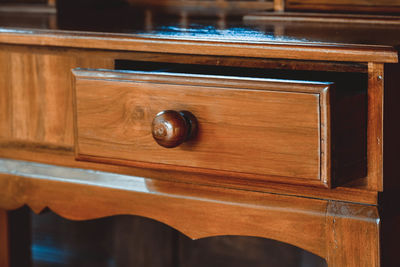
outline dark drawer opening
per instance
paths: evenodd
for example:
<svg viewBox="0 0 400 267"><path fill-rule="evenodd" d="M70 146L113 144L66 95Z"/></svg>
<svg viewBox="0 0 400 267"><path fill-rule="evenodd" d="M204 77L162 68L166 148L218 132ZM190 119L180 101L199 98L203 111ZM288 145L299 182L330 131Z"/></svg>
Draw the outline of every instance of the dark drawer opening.
<svg viewBox="0 0 400 267"><path fill-rule="evenodd" d="M331 93L331 151L332 177L335 185L342 185L349 181L367 176L367 99L368 77L367 73L361 68L357 71L352 71L342 72L338 71L310 70L297 70L273 68L255 68L193 64L142 61L122 60L115 60L115 69L127 71L131 70L140 71L210 75L215 75L239 77L273 78L277 79L324 82L333 82L335 85ZM298 65L310 64L314 63L299 62ZM174 62L172 56L170 62Z"/></svg>

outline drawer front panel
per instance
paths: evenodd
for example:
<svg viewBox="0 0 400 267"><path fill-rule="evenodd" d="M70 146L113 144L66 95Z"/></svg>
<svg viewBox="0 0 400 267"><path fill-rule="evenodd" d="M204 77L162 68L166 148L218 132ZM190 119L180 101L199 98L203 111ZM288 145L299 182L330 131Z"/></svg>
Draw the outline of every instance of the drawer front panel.
<svg viewBox="0 0 400 267"><path fill-rule="evenodd" d="M314 83L286 82L264 79L241 79L161 74L103 72L76 70L76 100L77 158L101 159L103 161L123 160L124 164L143 166L154 168L166 168L237 177L294 183L329 186L329 130L329 103L327 84ZM153 118L160 112L166 110L185 110L191 112L198 119L198 131L196 137L174 148L164 148L157 144L152 136L151 127Z"/></svg>

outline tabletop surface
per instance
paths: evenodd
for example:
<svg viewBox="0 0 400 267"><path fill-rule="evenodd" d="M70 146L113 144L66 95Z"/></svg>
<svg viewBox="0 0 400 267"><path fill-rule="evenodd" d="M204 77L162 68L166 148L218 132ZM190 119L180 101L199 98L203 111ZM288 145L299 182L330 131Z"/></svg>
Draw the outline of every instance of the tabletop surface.
<svg viewBox="0 0 400 267"><path fill-rule="evenodd" d="M134 39L143 38L149 40L167 40L183 42L213 42L242 44L269 45L277 45L319 47L331 49L342 48L354 50L361 55L354 61L363 61L362 56L363 50L368 49L373 57L365 61L379 61L381 57L387 57L381 62L397 62L397 46L400 42L400 19L393 17L386 19L380 16L370 17L354 20L342 15L334 18L338 23L323 19L315 21L303 20L300 13L293 15L299 20L293 20L293 16L287 15L273 18L273 13L266 15L245 17L241 16L232 17L224 16L197 16L164 14L164 12L127 8L126 10L114 9L83 11L75 13L46 13L0 12L0 34L29 35L50 34L58 38L72 33L76 35L94 36L94 35L122 40L126 38ZM349 60L343 55L343 61L350 61L353 51L349 51ZM302 59L297 56L293 59ZM308 60L308 55L303 57Z"/></svg>

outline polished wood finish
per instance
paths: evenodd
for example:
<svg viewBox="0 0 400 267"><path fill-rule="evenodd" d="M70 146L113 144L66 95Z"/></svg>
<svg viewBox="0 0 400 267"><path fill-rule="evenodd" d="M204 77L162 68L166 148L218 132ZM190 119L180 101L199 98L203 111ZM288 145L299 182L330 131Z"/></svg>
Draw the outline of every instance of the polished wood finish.
<svg viewBox="0 0 400 267"><path fill-rule="evenodd" d="M255 58L280 58L300 60L318 60L333 61L364 62L371 61L393 63L398 62L398 56L396 51L393 47L385 46L366 46L350 45L332 46L332 44L310 44L298 42L294 43L288 42L276 42L265 40L262 45L254 42L240 42L240 40L230 42L194 40L189 37L180 40L174 39L151 38L143 36L131 36L111 34L88 33L84 36L78 33L70 32L58 32L43 30L13 30L0 34L0 43L66 47L133 51L187 54L246 57Z"/></svg>
<svg viewBox="0 0 400 267"><path fill-rule="evenodd" d="M256 21L260 22L264 21L274 22L281 21L286 23L291 22L321 23L326 24L332 23L341 24L357 24L366 25L370 24L375 25L400 25L400 16L369 15L361 14L343 14L321 13L299 12L261 12L257 13L254 13L244 16L244 21Z"/></svg>
<svg viewBox="0 0 400 267"><path fill-rule="evenodd" d="M66 218L84 220L119 214L133 214L151 218L164 222L192 238L200 238L219 235L238 235L266 237L296 245L324 258L328 257L330 242L334 242L341 249L346 243L339 240L343 237L337 236L331 241L332 231L326 229L325 225L326 221L333 223L332 227L343 228L343 236L347 238L349 233L358 238L379 238L379 233L375 230L379 225L357 229L371 213L376 215L376 207L353 204L335 204L338 210L330 208L331 204L327 201L299 198L293 203L289 197L258 193L181 184L102 173L93 174L89 171L76 169L71 172L63 172L57 167L45 168L36 164L9 161L2 163L2 173L18 169L19 164L24 164L24 178L6 174L2 175L0 181L4 185L16 180L21 186L1 196L2 207L8 209L27 204L35 211L39 212L47 207ZM8 194L16 195L18 190L24 190L25 198L6 202L3 201L9 198ZM85 199L85 208L81 205L79 196L81 190L86 192ZM341 223L341 218L348 208L348 219ZM366 261L373 260L374 253L364 255ZM339 253L343 260L348 260L352 256ZM212 221L205 219L211 214L215 214ZM87 175L92 177L92 183L87 182ZM65 199L63 195L68 195L71 199ZM107 179L109 174L114 179ZM370 220L376 224L378 220ZM228 223L225 218L231 218ZM42 178L28 178L37 176Z"/></svg>
<svg viewBox="0 0 400 267"><path fill-rule="evenodd" d="M285 0L274 0L274 11L279 12L281 12L285 10Z"/></svg>
<svg viewBox="0 0 400 267"><path fill-rule="evenodd" d="M400 11L400 1L396 0L286 0L286 6L288 10L294 9L311 10L323 10L346 11L357 11L370 12L395 13Z"/></svg>
<svg viewBox="0 0 400 267"><path fill-rule="evenodd" d="M0 237L0 245L4 247L11 263L16 252L15 222L28 223L29 217L20 215L16 221L2 210L13 210L26 205L38 213L50 209L68 219L85 220L124 214L141 216L160 221L194 239L224 235L258 236L292 244L324 258L330 266L398 266L397 252L399 212L398 151L398 54L399 32L395 18L356 16L358 23L350 23L347 15L300 16L284 19L286 12L273 21L232 20L222 12L214 19L195 19L190 12L182 11L179 18L162 17L160 11L110 8L95 10L90 20L84 19L87 9L75 8L76 20L58 3L57 23L48 23L49 14L36 14L38 21L28 20L21 23L13 12L3 12L7 16L0 16L0 42L0 185L0 220L7 219L9 236ZM172 149L164 149L156 144L151 135L151 121L160 110L192 111L199 120L199 136ZM389 4L396 13L396 2L385 2L379 7L356 0L354 7L344 0L333 6L327 1L308 0L298 6L304 10L308 5L320 9L387 12ZM266 150L274 138L260 139L273 128L277 129L285 143L275 147L280 151L291 148L286 144L310 144L315 157L311 159L297 145L295 159ZM301 122L310 123L313 134L302 140L298 126L292 132L286 127ZM219 145L206 147L203 158L186 156L214 137ZM180 65L185 75L155 72L159 68ZM268 155L279 164L271 164L264 159L257 161L257 155ZM245 150L240 145L250 132L252 139L245 143L253 149ZM307 175L297 170L312 162ZM132 133L132 129L144 132L142 140ZM25 248L29 248L29 235L24 231ZM75 82L71 70L75 68L91 68L95 70L75 70ZM141 148L138 153L131 153L132 144ZM276 116L265 115L265 111L277 110ZM276 1L275 8L281 11L283 2ZM29 265L29 252L21 258ZM286 11L292 8L289 0L284 3ZM214 135L225 128L229 134ZM139 65L143 72L131 72ZM127 24L123 18L136 18ZM252 136L258 126L261 134ZM84 1L91 8L96 2ZM270 128L264 126L270 121L275 124ZM229 148L222 146L227 139Z"/></svg>
<svg viewBox="0 0 400 267"><path fill-rule="evenodd" d="M9 267L10 265L10 260L9 241L10 243L9 236L8 215L6 210L2 209L0 211L0 266Z"/></svg>
<svg viewBox="0 0 400 267"><path fill-rule="evenodd" d="M73 138L73 125L71 80L72 76L70 69L83 65L87 67L100 66L104 68L113 68L113 60L105 58L85 58L85 56L76 56L62 51L42 50L35 53L29 49L4 49L0 50L0 61L8 63L0 65L0 70L2 77L9 77L5 79L0 79L0 100L2 111L0 117L0 140L22 140L40 143L46 143L62 147L70 146L74 143Z"/></svg>
<svg viewBox="0 0 400 267"><path fill-rule="evenodd" d="M249 183L245 180L234 180L230 177L210 175L203 175L195 173L184 173L171 170L156 170L123 166L122 163L115 165L106 164L84 161L76 161L74 153L72 148L54 147L50 145L18 142L1 143L1 157L7 158L31 161L55 165L104 171L128 175L153 178L153 179L186 182L190 179L191 183L211 186L224 187L277 194L277 193L293 196L303 196L311 198L318 198L350 202L363 203L373 205L377 205L378 201L378 196L377 192L366 189L364 184L357 184L350 186L328 189L321 187L298 186L289 184L283 184L265 181L253 181Z"/></svg>
<svg viewBox="0 0 400 267"><path fill-rule="evenodd" d="M113 180L107 179L96 182L97 186L89 185L81 179L81 183L77 180L68 182L57 180L54 176L49 179L34 179L21 177L17 178L11 175L2 175L0 180L2 187L16 179L21 183L21 187L25 192L26 199L16 199L5 204L3 200L8 199L10 194L17 194L16 190L1 196L2 208L13 209L27 203L34 211L39 212L48 207L65 218L77 220L85 220L120 214L132 214L151 218L167 224L194 239L220 235L232 235L259 236L278 240L292 244L324 257L326 251L324 239L325 235L325 216L326 202L317 200L298 199L298 211L287 206L289 200L284 197L276 198L276 196L261 195L223 189L210 190L206 188L175 184L172 188L169 182L142 180L133 180L122 177L122 182L115 175ZM84 207L79 200L80 190L86 191ZM206 220L212 214L216 217L212 220ZM63 198L63 194L68 194L70 199ZM297 228L304 230L301 234L297 232ZM232 218L227 223L226 218ZM255 219L248 220L249 216ZM108 187L107 180L111 183ZM226 193L221 194L221 190Z"/></svg>
<svg viewBox="0 0 400 267"><path fill-rule="evenodd" d="M227 77L134 72L128 73L88 71L75 70L77 121L76 151L78 159L87 159L114 162L114 160L129 160L133 166L142 166L166 169L170 168L210 174L216 174L258 179L273 180L298 184L308 184L330 186L330 106L328 83L308 83L262 79L239 78L231 79ZM149 126L153 117L161 109L187 110L196 115L199 125L197 138L180 146L178 150L164 150L159 148L152 139ZM120 132L114 129L127 129ZM246 104L241 100L246 97Z"/></svg>
<svg viewBox="0 0 400 267"><path fill-rule="evenodd" d="M367 162L368 169L367 174L372 178L368 180L372 188L381 191L383 190L383 115L384 87L383 80L384 82L383 64L379 64L369 63L368 90L368 111L367 148L368 146L367 154L368 164Z"/></svg>
<svg viewBox="0 0 400 267"><path fill-rule="evenodd" d="M152 135L155 141L161 146L167 148L173 148L178 146L184 142L194 138L197 132L197 120L194 115L187 111L181 111L165 110L158 113L153 119L151 129Z"/></svg>
<svg viewBox="0 0 400 267"><path fill-rule="evenodd" d="M217 267L224 264L234 267L250 266L255 267L261 267L266 265L281 266L296 266L301 264L314 267L325 267L326 263L324 259L297 247L277 241L257 237L235 236L222 236L193 240L164 224L154 220L137 216L123 215L87 221L73 221L62 218L50 211L39 215L32 214L32 227L33 233L32 244L34 248L33 259L33 266L40 267L61 263L66 266L76 266L89 265L99 267L108 267L111 261L117 266L121 266L182 267ZM157 257L151 257L147 255L157 255Z"/></svg>
<svg viewBox="0 0 400 267"><path fill-rule="evenodd" d="M328 266L380 266L380 221L377 208L365 206L363 207L353 204L342 204L335 202L329 202L327 210L327 240L328 244L327 259Z"/></svg>

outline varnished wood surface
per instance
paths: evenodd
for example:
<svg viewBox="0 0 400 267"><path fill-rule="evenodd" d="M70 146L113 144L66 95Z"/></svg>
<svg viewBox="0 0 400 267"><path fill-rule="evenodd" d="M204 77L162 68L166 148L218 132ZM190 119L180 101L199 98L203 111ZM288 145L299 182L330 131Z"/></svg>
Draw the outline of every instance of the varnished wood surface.
<svg viewBox="0 0 400 267"><path fill-rule="evenodd" d="M195 184L242 189L260 192L276 193L294 196L302 196L312 198L339 200L349 202L365 203L367 204L376 205L378 195L376 191L366 190L363 179L350 187L337 187L332 189L304 186L298 186L287 184L282 184L265 181L253 181L250 183L246 180L234 180L230 179L228 184L225 177L204 175L193 173L191 174L173 171L160 171L141 168L127 167L122 166L122 164L114 165L80 161L76 161L72 147L57 147L50 144L41 144L17 142L11 143L0 143L1 151L0 155L5 158L52 164L56 165L105 171L135 176L147 177L160 180L187 182L189 177L191 182Z"/></svg>
<svg viewBox="0 0 400 267"><path fill-rule="evenodd" d="M186 55L201 53L204 58L215 56L292 59L327 61L342 61L368 63L367 176L336 190L307 188L296 186L268 185L267 190L277 193L319 198L311 199L236 190L225 188L226 183L217 177L198 176L191 174L193 184L176 183L183 177L173 171L160 172L137 168L128 168L88 163L75 163L72 159L72 142L71 127L63 132L60 125L72 126L71 117L56 125L53 133L52 122L46 122L46 113L58 108L56 103L51 109L47 107L41 97L29 95L31 100L23 103L24 89L31 83L40 90L45 87L37 81L45 81L45 85L56 85L70 78L70 68L80 64L75 56L70 57L71 62L62 58L47 58L51 64L62 62L52 76L65 69L67 74L55 82L40 77L40 71L45 64L46 57L39 57L31 61L32 51L23 56L14 53L12 60L26 63L28 71L17 71L18 77L3 80L1 95L13 98L11 104L2 100L5 119L0 128L5 130L1 137L1 156L20 158L74 166L89 166L130 173L139 177L123 177L119 187L115 186L116 174L111 178L98 179L99 172L88 178L69 169L64 171L78 175L74 177L63 177L59 168L53 173L46 173L43 169L52 170L52 166L39 166L34 164L11 162L0 177L0 186L8 189L0 197L0 208L12 209L27 204L38 213L47 206L69 219L87 219L120 214L135 214L163 221L194 238L225 234L252 235L280 240L299 246L325 258L329 264L336 266L379 265L380 245L379 237L380 219L376 206L343 203L336 201L340 199L376 204L377 191L383 190L383 175L389 175L389 185L399 186L395 174L390 173L393 167L384 167L383 132L383 94L386 81L394 82L384 71L383 62L397 62L397 52L394 45L398 42L396 30L369 26L368 32L373 38L360 41L360 32L368 27L352 28L346 34L331 38L328 34L317 33L312 40L297 31L291 36L283 23L273 23L273 30L264 30L269 24L240 26L234 33L245 31L232 39L228 31L233 29L221 16L216 33L202 35L201 30L215 24L205 22L198 27L190 26L190 16L183 14L179 24L155 23L150 15L146 17L146 30L135 28L110 30L87 26L78 29L62 20L51 28L64 30L43 31L31 30L17 31L13 25L10 30L3 28L0 38L0 42L12 44L27 44L45 47L51 46L58 55L64 47L82 47L83 51L87 49L120 50L171 53ZM57 100L67 98L66 102L57 102L64 107L71 108L71 88L70 84L63 86ZM389 219L384 232L387 240L391 229L398 221L398 212L389 213ZM257 186L264 181L257 181L250 185L244 180L228 186L261 191ZM110 69L115 65L112 56L90 63L90 67L101 64ZM29 81L19 85L20 75L31 71ZM389 164L397 163L390 151L385 153L389 156ZM33 116L19 116L19 110L27 111ZM8 63L10 59L3 50L2 61ZM92 23L101 20L108 21L106 16L99 16ZM91 61L83 55L79 59L85 62ZM221 187L201 186L213 183ZM347 38L348 33L354 33L355 38ZM12 77L13 73L5 71L5 76ZM142 25L142 16L135 21ZM166 31L160 30L156 25L162 25ZM82 33L83 28L93 33ZM393 237L398 236L398 231L393 231ZM141 173L144 177L159 176L154 178L141 178ZM46 151L38 158L39 151ZM12 124L21 121L21 126ZM121 160L114 164L125 164ZM189 36L184 33L193 30ZM60 117L59 113L52 119ZM39 96L50 96L46 93Z"/></svg>
<svg viewBox="0 0 400 267"><path fill-rule="evenodd" d="M281 12L285 10L285 0L274 0L274 11L277 12Z"/></svg>
<svg viewBox="0 0 400 267"><path fill-rule="evenodd" d="M343 204L335 202L329 202L327 212L327 221L326 228L328 237L327 240L327 260L328 266L381 266L380 249L380 219L377 208L367 206L363 207L353 204Z"/></svg>
<svg viewBox="0 0 400 267"><path fill-rule="evenodd" d="M384 80L383 64L369 64L368 89L368 114L367 145L368 149L367 154L368 164L367 162L368 169L367 173L372 179L368 180L372 187L382 192L383 188L383 124L384 86L383 82Z"/></svg>
<svg viewBox="0 0 400 267"><path fill-rule="evenodd" d="M100 157L100 161L130 160L134 166L141 166L147 163L172 165L172 169L191 167L190 171L208 173L224 171L234 173L225 175L238 176L256 174L255 179L277 180L281 181L330 186L330 116L328 83L319 83L243 78L243 79L202 75L134 72L127 73L74 70L76 82L77 142L76 152L79 159ZM197 117L199 128L196 138L175 149L162 149L154 141L151 134L151 124L154 117L160 110L188 110ZM163 170L169 166L160 166Z"/></svg>
<svg viewBox="0 0 400 267"><path fill-rule="evenodd" d="M311 10L331 10L338 11L359 12L361 11L374 13L378 12L387 13L395 13L400 11L400 2L397 0L286 0L287 4L286 6L288 10L294 9Z"/></svg>
<svg viewBox="0 0 400 267"><path fill-rule="evenodd" d="M0 196L0 207L8 209L14 209L24 204L28 205L37 213L47 207L65 218L77 220L84 220L122 214L129 214L143 216L160 221L195 239L219 235L232 235L259 236L274 239L298 246L322 257L325 253L324 230L326 201L306 199L299 199L293 207L290 197L272 195L203 187L196 187L189 185L155 181L140 178L117 176L111 174L113 179L108 178L106 174L75 170L73 177L70 170L60 178L60 170L48 168L38 165L30 167L27 163L24 172L26 177L16 177L12 175L2 175L0 180L1 186L11 186L12 190L6 192ZM102 181L90 182L99 175L103 176ZM16 181L19 185L19 189L12 186ZM13 168L12 163L9 163L7 169ZM24 198L15 197L21 195L23 189ZM301 233L296 233L297 229L302 229ZM38 178L28 178L33 176Z"/></svg>
<svg viewBox="0 0 400 267"><path fill-rule="evenodd" d="M169 53L226 56L238 56L254 58L274 58L365 62L369 61L382 62L397 62L398 58L394 46L398 44L399 38L398 29L389 29L367 25L354 27L353 25L346 28L346 32L351 32L343 36L335 34L322 34L329 31L321 30L321 36L315 36L312 31L307 30L311 25L307 23L298 25L295 33L279 34L286 27L285 22L281 22L269 24L245 23L241 20L234 19L225 21L222 28L218 20L208 19L194 19L184 23L178 18L163 17L163 14L154 13L150 18L165 18L156 19L146 26L145 13L127 13L125 16L130 18L135 17L138 21L123 20L124 13L117 16L114 10L97 15L94 13L90 20L85 19L81 22L79 14L67 15L61 14L56 25L19 25L17 19L13 20L11 14L6 12L7 19L1 23L3 27L0 33L0 43L36 45L46 45L62 47L74 47L149 52L164 52ZM369 30L369 38L364 38L357 33L364 30ZM316 23L317 27L324 28L324 24ZM43 27L48 27L55 30L44 30ZM113 14L111 18L107 18L107 14ZM111 20L116 21L111 24L106 22ZM327 23L326 28L332 27ZM126 21L132 22L127 25ZM68 18L74 16L73 20Z"/></svg>
<svg viewBox="0 0 400 267"><path fill-rule="evenodd" d="M387 46L366 46L321 44L313 43L276 41L260 40L262 43L243 41L233 39L224 42L196 40L192 38L155 38L127 35L105 34L87 33L83 36L81 32L37 30L11 29L4 29L0 36L0 43L9 44L41 45L61 47L67 47L101 49L109 49L131 51L208 55L221 56L231 56L265 58L276 58L306 60L321 60L363 62L371 61L376 62L398 62L397 53L393 47Z"/></svg>
<svg viewBox="0 0 400 267"><path fill-rule="evenodd" d="M264 181L233 180L223 176L215 176L192 174L181 174L173 171L165 172L152 171L148 169L116 167L110 165L79 162L73 161L73 148L72 101L72 94L71 69L80 65L95 68L114 68L114 59L138 59L148 62L182 62L198 64L233 66L242 66L268 68L282 67L288 69L297 68L314 70L318 69L332 71L343 69L352 73L360 71L366 73L366 66L359 64L335 64L331 65L326 62L286 62L261 60L259 63L256 59L247 61L242 58L196 57L148 53L93 51L55 48L12 46L1 46L4 70L2 72L0 106L1 110L0 115L1 156L6 157L60 165L99 169L139 176L178 181L190 181L194 183L227 186L227 180L230 187L286 194L365 203L376 203L377 193L372 191L364 179L360 179L349 188L338 188L334 190L328 190L276 184ZM336 74L328 74L324 79L351 85L345 86L346 90L354 88L364 88L363 81L358 78L354 79L352 74L343 76L339 75L343 81L337 81ZM31 78L17 79L7 67L12 61L11 68L15 68L14 72L23 74L25 69L33 72ZM348 137L358 132L353 129L343 135ZM350 142L345 146L352 147L355 142L353 138L347 138ZM356 116L357 123L351 123L352 128L364 119ZM54 73L52 77L42 75L47 72ZM341 113L347 118L346 107ZM22 96L28 94L31 100ZM308 75L308 79L312 79L313 75ZM16 66L24 66L23 70ZM343 150L343 155L349 154ZM25 89L30 85L31 90ZM53 119L44 119L48 116ZM304 73L296 79L303 77Z"/></svg>
<svg viewBox="0 0 400 267"><path fill-rule="evenodd" d="M112 68L114 62L110 59L77 57L61 52L49 51L42 53L32 53L28 50L4 50L0 49L0 61L4 63L0 65L1 80L0 101L3 111L0 117L0 139L13 139L37 141L41 140L53 144L64 146L73 145L72 116L72 99L71 82L72 76L69 69L84 65L91 67L96 66Z"/></svg>
<svg viewBox="0 0 400 267"><path fill-rule="evenodd" d="M369 24L374 25L384 25L389 27L400 24L400 16L376 15L352 14L347 14L321 13L299 12L260 12L258 13L252 13L247 15L243 18L245 21L272 22L276 23L280 21L284 23L289 23L298 22L296 23L307 22L312 23L317 22L323 24L346 24L346 26L350 26L356 28L353 24L360 24L359 26L365 26Z"/></svg>
<svg viewBox="0 0 400 267"><path fill-rule="evenodd" d="M0 186L10 188L0 196L0 206L5 209L14 209L27 203L36 213L47 207L67 219L84 220L120 214L129 214L147 217L160 221L195 239L209 236L226 235L259 236L289 243L309 251L330 261L335 261L336 266L353 261L353 255L345 254L350 247L358 256L369 250L369 253L363 255L365 262L376 262L377 247L373 247L374 242L379 239L379 223L376 206L349 204L313 199L298 198L294 201L293 197L289 197L262 193L197 186L186 184L164 182L148 179L120 176L114 174L74 169L68 169L16 161L2 161L0 181ZM367 242L368 246L357 249L354 245ZM325 224L332 225L330 229Z"/></svg>
<svg viewBox="0 0 400 267"><path fill-rule="evenodd" d="M2 61L1 74L0 107L2 111L0 115L0 137L4 140L12 139L29 141L38 143L42 142L59 146L73 146L72 116L71 112L72 106L71 69L78 67L103 68L114 69L114 59L138 59L143 61L176 62L212 65L270 68L278 67L289 68L333 70L342 69L352 72L357 71L367 71L364 65L342 64L331 65L325 62L297 62L293 63L278 61L270 61L254 59L249 61L243 58L197 57L173 55L129 53L100 51L91 51L75 49L51 49L43 47L1 46L0 56ZM29 71L30 75L26 75Z"/></svg>
<svg viewBox="0 0 400 267"><path fill-rule="evenodd" d="M153 138L160 146L167 148L173 148L178 146L184 142L195 138L197 134L198 123L196 117L188 111L183 111L165 110L160 112L153 118L151 130Z"/></svg>
<svg viewBox="0 0 400 267"><path fill-rule="evenodd" d="M0 266L9 267L10 265L10 254L9 247L10 249L9 231L8 218L8 214L6 210L0 209Z"/></svg>

